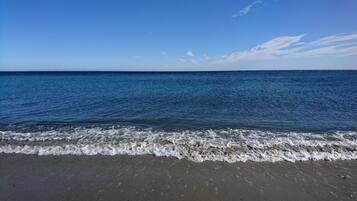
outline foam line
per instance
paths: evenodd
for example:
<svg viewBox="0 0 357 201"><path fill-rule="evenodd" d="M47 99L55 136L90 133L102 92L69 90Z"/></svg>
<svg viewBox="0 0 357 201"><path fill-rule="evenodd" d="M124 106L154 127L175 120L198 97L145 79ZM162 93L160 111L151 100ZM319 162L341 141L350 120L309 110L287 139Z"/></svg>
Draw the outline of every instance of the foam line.
<svg viewBox="0 0 357 201"><path fill-rule="evenodd" d="M171 157L175 157L179 159L186 159L197 162L210 161L225 161L231 163L241 161L273 162L280 161L335 160L353 160L357 159L357 132L353 131L339 131L327 133L274 132L257 130L235 129L192 131L189 130L174 132L161 131L149 129L141 129L130 127L122 128L77 128L70 130L56 130L37 132L32 132L0 131L0 153L15 153L45 155L138 155L150 155Z"/></svg>

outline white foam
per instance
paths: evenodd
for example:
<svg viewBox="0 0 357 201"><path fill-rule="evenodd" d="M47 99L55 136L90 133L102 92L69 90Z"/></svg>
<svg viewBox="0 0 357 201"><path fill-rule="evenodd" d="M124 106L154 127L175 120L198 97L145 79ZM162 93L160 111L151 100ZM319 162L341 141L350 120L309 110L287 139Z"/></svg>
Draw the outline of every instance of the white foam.
<svg viewBox="0 0 357 201"><path fill-rule="evenodd" d="M357 132L337 132L326 134L306 133L284 132L271 132L255 130L236 129L193 131L167 132L163 131L156 131L149 129L141 129L127 127L123 128L113 128L109 129L97 128L79 128L69 131L63 131L57 130L42 132L21 133L12 131L0 131L0 153L14 153L46 155L148 155L174 157L181 159L186 159L197 162L208 161L224 161L228 162L249 161L268 161L272 162L279 161L331 160L353 160L357 159Z"/></svg>

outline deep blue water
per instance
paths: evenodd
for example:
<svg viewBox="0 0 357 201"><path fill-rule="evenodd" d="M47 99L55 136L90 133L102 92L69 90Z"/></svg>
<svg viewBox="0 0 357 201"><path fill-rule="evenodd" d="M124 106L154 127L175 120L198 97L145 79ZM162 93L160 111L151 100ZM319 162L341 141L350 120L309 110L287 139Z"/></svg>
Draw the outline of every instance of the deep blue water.
<svg viewBox="0 0 357 201"><path fill-rule="evenodd" d="M85 72L19 73L0 73L0 124L2 128L12 126L54 125L128 125L164 129L181 129L252 128L282 130L315 131L342 130L357 130L357 71L261 71L257 72L202 72L180 73L139 73Z"/></svg>

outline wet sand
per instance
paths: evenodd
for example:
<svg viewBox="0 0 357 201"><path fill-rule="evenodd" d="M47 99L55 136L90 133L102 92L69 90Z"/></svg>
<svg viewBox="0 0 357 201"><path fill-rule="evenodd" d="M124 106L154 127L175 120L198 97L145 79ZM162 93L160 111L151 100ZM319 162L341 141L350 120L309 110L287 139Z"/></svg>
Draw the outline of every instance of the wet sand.
<svg viewBox="0 0 357 201"><path fill-rule="evenodd" d="M222 162L212 162L196 163L185 160L147 156L43 156L12 154L0 154L0 201L47 201L74 200L78 201L105 200L144 200L148 201L173 200L193 200L197 201L224 200L292 200L357 200L357 161L323 161L263 163L251 162L230 164Z"/></svg>

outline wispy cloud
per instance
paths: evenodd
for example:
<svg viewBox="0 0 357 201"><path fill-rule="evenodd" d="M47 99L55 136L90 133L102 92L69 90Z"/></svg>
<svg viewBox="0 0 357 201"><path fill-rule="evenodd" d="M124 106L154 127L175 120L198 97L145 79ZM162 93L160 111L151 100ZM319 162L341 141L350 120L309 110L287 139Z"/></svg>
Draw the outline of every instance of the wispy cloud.
<svg viewBox="0 0 357 201"><path fill-rule="evenodd" d="M186 53L187 56L194 57L195 56L193 52L190 50L189 49Z"/></svg>
<svg viewBox="0 0 357 201"><path fill-rule="evenodd" d="M274 59L281 58L301 58L310 57L329 56L333 56L337 57L346 56L357 55L357 34L353 34L335 35L324 37L314 41L308 42L303 41L304 35L303 33L302 35L290 36L284 36L278 37L256 46L248 50L240 51L233 52L225 56L221 59L214 61L214 63L220 63L225 64L239 62L239 61L256 60Z"/></svg>
<svg viewBox="0 0 357 201"><path fill-rule="evenodd" d="M335 35L324 37L316 41L317 43L324 44L328 44L342 42L353 40L357 40L357 34L351 34L349 35Z"/></svg>
<svg viewBox="0 0 357 201"><path fill-rule="evenodd" d="M262 3L262 1L254 1L254 2L246 6L237 13L233 14L232 17L235 18L241 16L247 15L251 10L252 8L258 4Z"/></svg>

